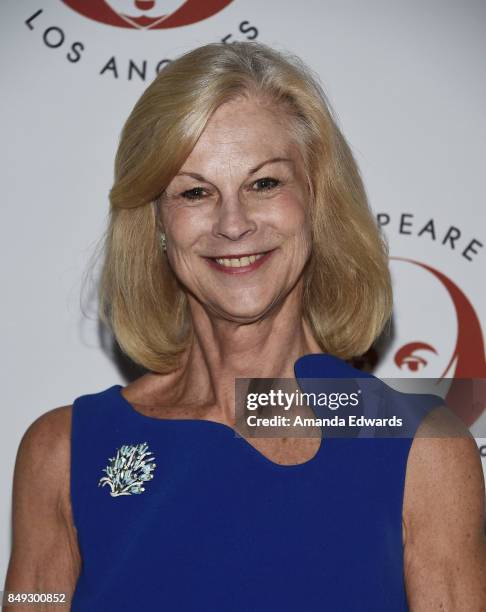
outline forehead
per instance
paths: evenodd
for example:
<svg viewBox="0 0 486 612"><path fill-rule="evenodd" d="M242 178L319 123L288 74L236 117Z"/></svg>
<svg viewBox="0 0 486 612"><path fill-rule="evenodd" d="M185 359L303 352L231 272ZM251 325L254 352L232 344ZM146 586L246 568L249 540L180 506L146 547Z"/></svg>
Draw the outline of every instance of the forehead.
<svg viewBox="0 0 486 612"><path fill-rule="evenodd" d="M290 130L291 119L283 110L276 107L265 106L252 99L239 99L223 104L214 112L184 165L194 162L201 164L211 164L211 160L220 162L225 160L234 162L259 161L262 157L282 156L295 157L297 148Z"/></svg>

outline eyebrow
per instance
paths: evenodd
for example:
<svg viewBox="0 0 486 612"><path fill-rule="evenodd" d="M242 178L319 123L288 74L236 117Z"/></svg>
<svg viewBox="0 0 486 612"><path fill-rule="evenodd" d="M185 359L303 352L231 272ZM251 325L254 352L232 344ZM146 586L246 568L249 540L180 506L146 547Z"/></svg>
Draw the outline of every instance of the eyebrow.
<svg viewBox="0 0 486 612"><path fill-rule="evenodd" d="M294 160L290 158L279 157L275 157L264 161L259 164L253 168L248 171L248 177L255 173L259 170L264 166L268 164L280 162L288 162L294 164ZM209 182L205 177L197 173L187 171L185 172L180 172L175 176L187 175L192 177L198 180Z"/></svg>

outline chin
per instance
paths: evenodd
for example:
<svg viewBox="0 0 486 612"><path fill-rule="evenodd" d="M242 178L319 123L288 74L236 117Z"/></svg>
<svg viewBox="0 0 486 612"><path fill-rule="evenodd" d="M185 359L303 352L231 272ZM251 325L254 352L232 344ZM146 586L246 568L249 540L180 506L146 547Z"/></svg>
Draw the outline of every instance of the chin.
<svg viewBox="0 0 486 612"><path fill-rule="evenodd" d="M241 301L239 303L229 304L214 304L213 309L217 314L219 316L227 320L243 323L251 323L260 319L267 314L272 304L271 302L247 304L242 304Z"/></svg>

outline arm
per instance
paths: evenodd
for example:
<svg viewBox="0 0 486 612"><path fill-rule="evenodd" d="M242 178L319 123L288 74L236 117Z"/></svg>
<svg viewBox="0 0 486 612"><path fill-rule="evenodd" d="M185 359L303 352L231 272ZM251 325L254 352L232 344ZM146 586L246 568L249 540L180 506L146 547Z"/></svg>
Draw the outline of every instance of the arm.
<svg viewBox="0 0 486 612"><path fill-rule="evenodd" d="M408 460L403 509L404 531L404 566L406 589L411 612L431 612L437 610L445 612L484 612L486 608L486 554L485 521L485 494L483 472L476 443L465 428L454 422L454 418L445 407L434 411L419 430L418 435L413 442ZM438 421L455 430L455 437L437 437ZM431 432L435 432L435 437L430 437Z"/></svg>
<svg viewBox="0 0 486 612"><path fill-rule="evenodd" d="M81 562L76 533L72 519L70 501L70 450L71 406L64 406L45 413L32 423L24 434L18 449L14 473L12 518L13 528L13 545L4 590L20 592L67 593L71 599L81 567ZM19 612L30 610L52 610L53 606L8 606L3 609ZM56 606L56 610L70 610L69 606Z"/></svg>

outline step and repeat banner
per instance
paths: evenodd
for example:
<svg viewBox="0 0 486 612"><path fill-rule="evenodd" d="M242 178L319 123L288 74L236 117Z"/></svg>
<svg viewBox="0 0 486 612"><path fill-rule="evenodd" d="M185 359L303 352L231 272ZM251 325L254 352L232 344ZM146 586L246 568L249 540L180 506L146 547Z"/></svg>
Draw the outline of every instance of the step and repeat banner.
<svg viewBox="0 0 486 612"><path fill-rule="evenodd" d="M72 403L75 397L125 382L133 372L113 353L112 344L97 320L94 300L81 300L81 288L92 255L106 226L114 157L121 129L136 100L161 68L187 50L209 42L259 41L297 54L317 72L361 169L373 210L389 242L396 304L390 334L365 355L361 365L380 377L425 379L436 385L451 406L471 427L486 465L484 396L474 388L469 402L458 401L457 381L466 378L486 379L484 333L486 322L486 208L484 183L486 83L484 79L486 4L475 0L411 0L407 2L335 0L206 0L14 0L2 2L2 191L2 322L4 403L1 418L2 478L5 494L0 513L0 575L5 576L10 544L10 495L15 456L22 434L37 416L54 407Z"/></svg>

